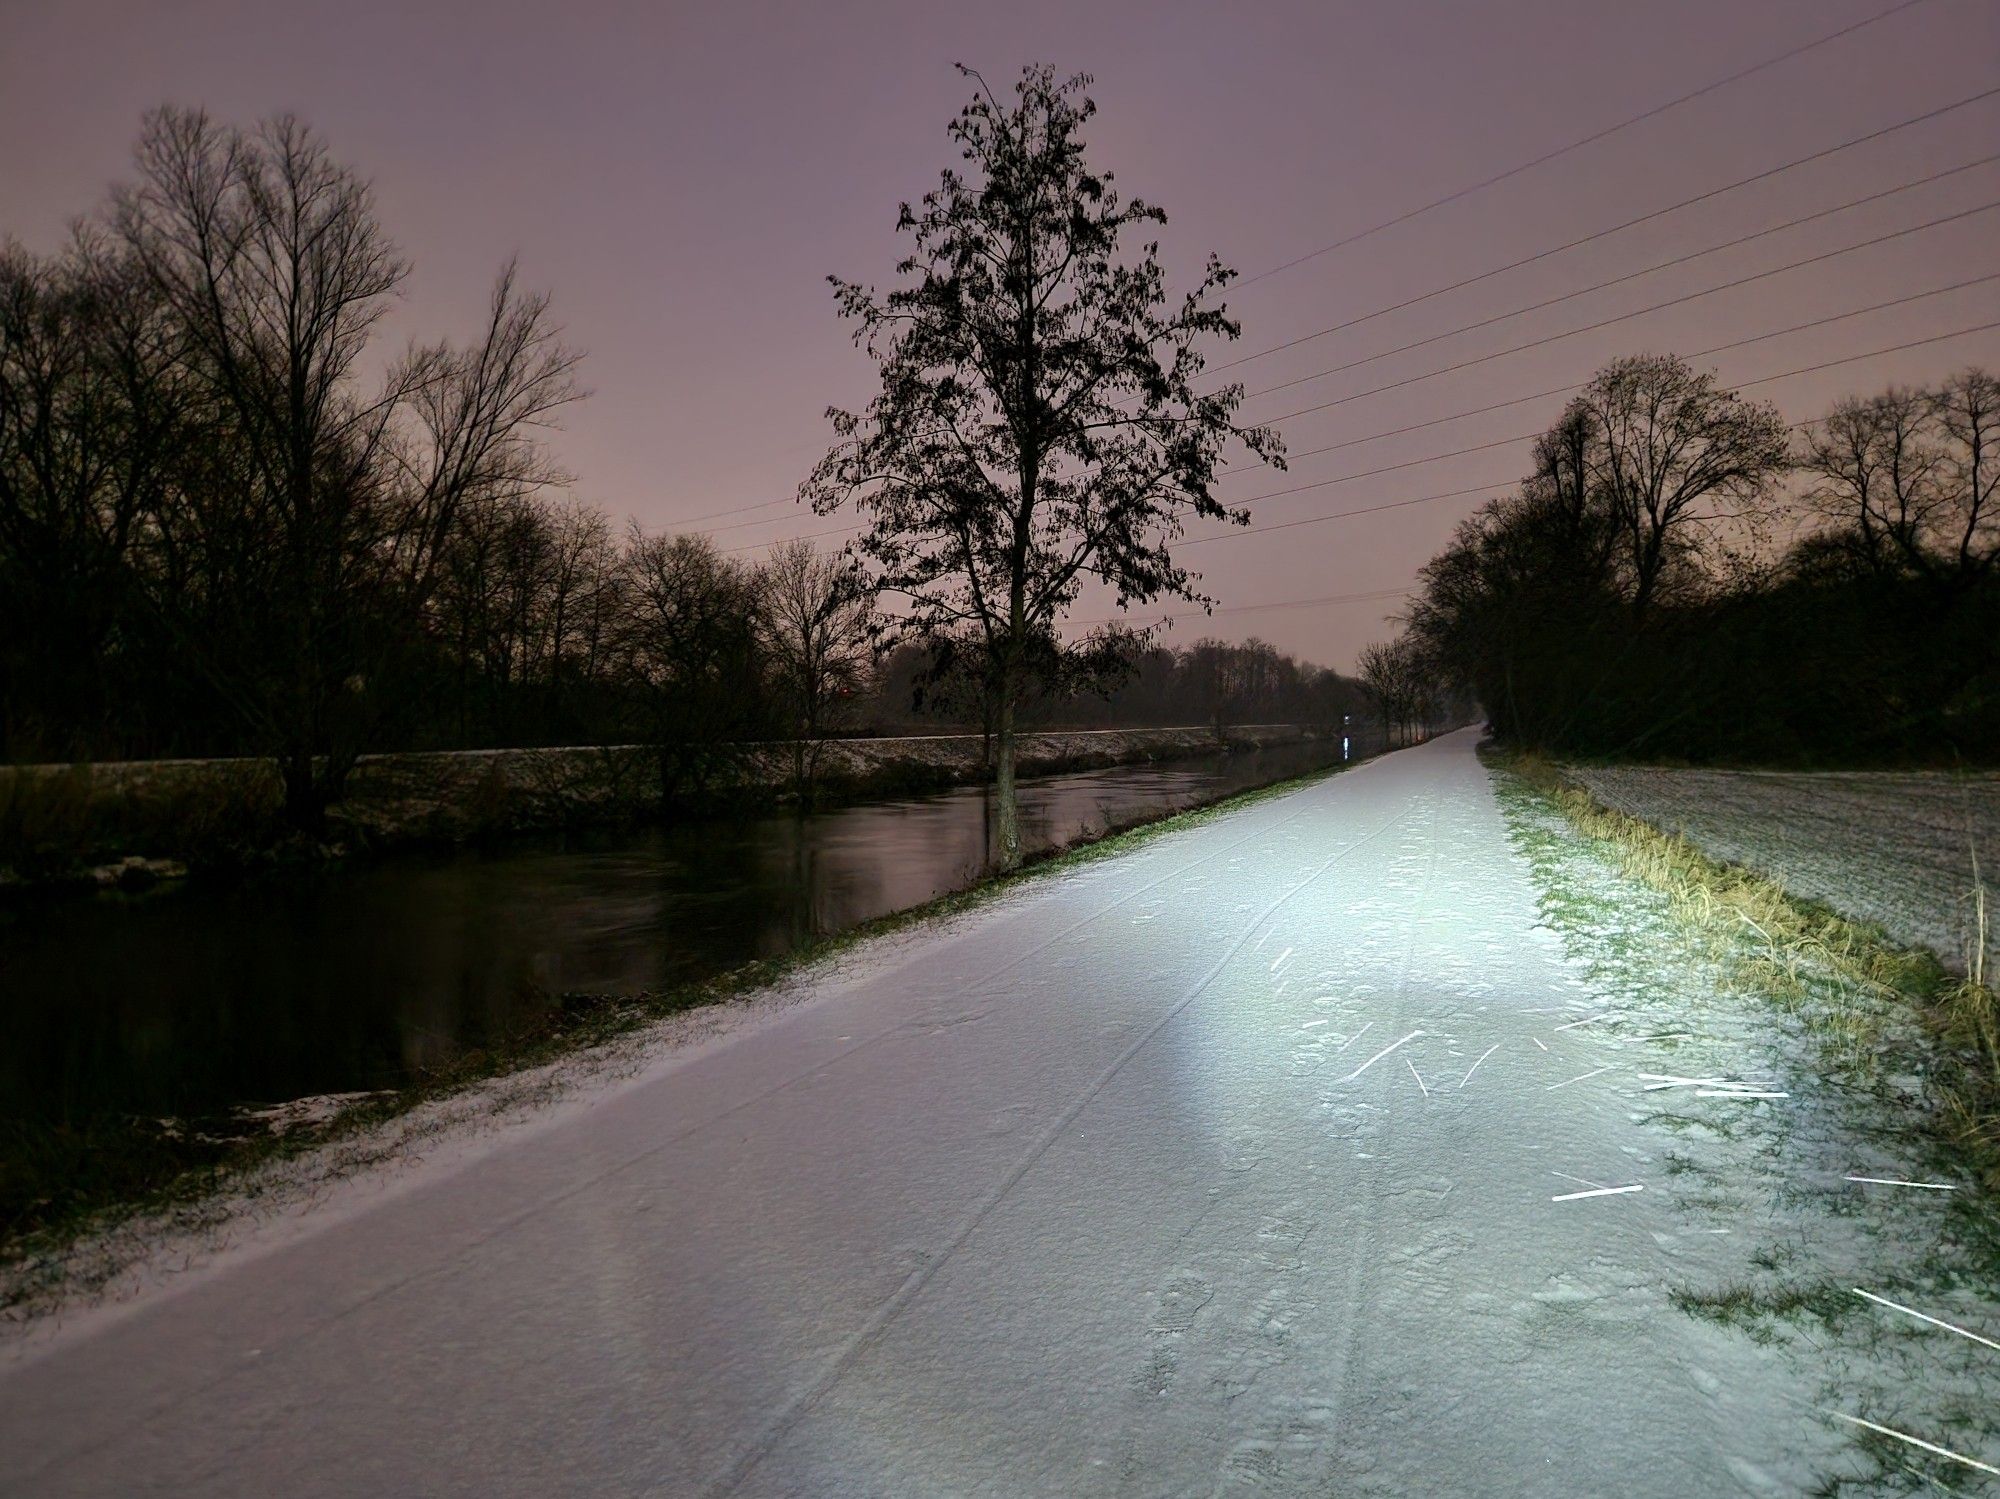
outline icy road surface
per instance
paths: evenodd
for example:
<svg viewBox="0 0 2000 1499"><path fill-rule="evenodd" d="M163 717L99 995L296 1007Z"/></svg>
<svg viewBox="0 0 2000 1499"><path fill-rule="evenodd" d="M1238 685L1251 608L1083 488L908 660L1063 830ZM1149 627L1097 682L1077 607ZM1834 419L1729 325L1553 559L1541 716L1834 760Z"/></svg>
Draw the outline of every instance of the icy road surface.
<svg viewBox="0 0 2000 1499"><path fill-rule="evenodd" d="M1744 1340L1726 1345L1668 1306L1664 1290L1732 1242L1675 1219L1658 1183L1657 1140L1634 1123L1635 1082L1577 1014L1584 997L1538 914L1470 734L1454 735L1030 888L765 1025L607 1093L586 1109L265 1253L240 1257L0 1371L0 1491L10 1495L1210 1495L1698 1495L1789 1490L1799 1469L1773 1469L1801 1421L1776 1366Z"/></svg>

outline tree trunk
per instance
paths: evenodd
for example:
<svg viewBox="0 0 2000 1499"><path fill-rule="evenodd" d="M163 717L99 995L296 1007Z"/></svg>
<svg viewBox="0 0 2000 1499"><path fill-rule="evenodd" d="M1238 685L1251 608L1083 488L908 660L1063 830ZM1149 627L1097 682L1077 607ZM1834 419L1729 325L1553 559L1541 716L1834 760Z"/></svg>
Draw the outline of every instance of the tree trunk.
<svg viewBox="0 0 2000 1499"><path fill-rule="evenodd" d="M1002 872L1017 868L1021 858L1015 773L1015 709L1011 687L1004 687L997 708L995 791L998 826L997 865Z"/></svg>

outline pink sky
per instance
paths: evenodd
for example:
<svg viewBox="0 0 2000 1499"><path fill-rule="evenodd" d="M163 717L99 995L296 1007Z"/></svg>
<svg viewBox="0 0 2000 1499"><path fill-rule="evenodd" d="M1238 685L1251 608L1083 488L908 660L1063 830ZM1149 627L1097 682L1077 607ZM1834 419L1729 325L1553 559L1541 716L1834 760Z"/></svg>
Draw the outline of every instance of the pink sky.
<svg viewBox="0 0 2000 1499"><path fill-rule="evenodd" d="M1252 275L1887 7L1892 0L1475 3L630 5L174 3L10 3L0 80L0 230L44 250L124 172L141 111L158 102L200 103L231 121L296 110L375 183L382 219L416 264L398 332L464 332L498 263L517 252L529 282L551 289L595 395L570 413L554 446L583 496L654 527L790 495L824 441L823 407L866 399L870 369L834 316L826 274L884 281L899 250L894 213L954 158L942 130L967 91L948 64L963 59L998 85L1029 59L1096 74L1096 160L1168 211L1167 263L1188 281L1209 248ZM1989 0L1926 0L1887 20L1367 240L1247 286L1231 298L1253 352L2000 84L2000 6ZM2000 210L1284 423L1291 449L1316 448L1580 380L1619 353L1697 350L2000 270ZM1252 390L1323 369L2000 152L2000 99L1992 99L1564 255L1243 367ZM1245 606L1403 588L1484 492L1190 549L1224 611L1169 638L1256 636L1334 666L1392 628L1393 598L1256 610ZM1248 403L1250 417L1274 416L2000 199L2000 164L1989 164L1753 243ZM2000 280L1703 358L1733 382L2000 320ZM1553 397L1300 461L1289 475L1239 477L1227 492L1245 497L1529 433L1560 408ZM1519 442L1277 499L1254 508L1262 524L1488 485L1497 493L1526 467ZM1796 419L1820 414L1839 395L2000 362L2000 333L1991 331L1751 389ZM838 525L783 506L717 540L747 547Z"/></svg>

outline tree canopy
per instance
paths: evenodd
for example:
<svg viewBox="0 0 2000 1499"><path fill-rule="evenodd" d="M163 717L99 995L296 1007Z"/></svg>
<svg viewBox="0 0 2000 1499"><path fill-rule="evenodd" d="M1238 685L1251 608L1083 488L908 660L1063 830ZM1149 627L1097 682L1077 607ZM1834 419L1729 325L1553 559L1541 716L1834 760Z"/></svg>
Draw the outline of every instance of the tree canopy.
<svg viewBox="0 0 2000 1499"><path fill-rule="evenodd" d="M918 205L903 204L897 227L914 241L889 292L832 277L839 311L878 367L879 391L863 412L829 411L839 440L801 489L821 513L853 504L867 525L856 547L881 591L901 604L901 630L915 637L974 641L995 707L1001 862L1018 858L1013 791L1013 711L1040 658L1090 647L1065 640L1060 623L1087 583L1103 584L1121 608L1169 596L1207 602L1171 551L1189 519L1247 520L1213 493L1225 448L1237 444L1256 460L1283 466L1276 433L1236 423L1240 384L1197 391L1207 341L1241 334L1217 296L1234 274L1211 255L1195 289L1171 297L1157 241L1131 242L1166 215L1145 199L1127 197L1086 159L1084 130L1095 112L1085 75L1062 80L1047 66L1028 66L1005 104L968 68L977 92L948 128L963 158Z"/></svg>

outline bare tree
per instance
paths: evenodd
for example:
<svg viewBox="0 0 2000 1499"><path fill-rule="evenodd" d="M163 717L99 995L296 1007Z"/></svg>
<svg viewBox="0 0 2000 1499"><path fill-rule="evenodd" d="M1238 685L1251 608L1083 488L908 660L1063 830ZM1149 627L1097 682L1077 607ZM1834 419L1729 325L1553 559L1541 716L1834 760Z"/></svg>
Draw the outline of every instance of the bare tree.
<svg viewBox="0 0 2000 1499"><path fill-rule="evenodd" d="M793 540L773 547L758 576L760 636L777 701L792 747L794 783L802 796L810 797L823 749L823 739L838 703L858 690L872 651L873 600L850 558L822 553L808 540Z"/></svg>
<svg viewBox="0 0 2000 1499"><path fill-rule="evenodd" d="M754 582L748 570L725 556L707 536L649 535L633 523L626 549L627 593L618 646L623 676L637 712L639 733L656 750L661 800L704 787L754 728L757 630Z"/></svg>
<svg viewBox="0 0 2000 1499"><path fill-rule="evenodd" d="M606 620L614 608L619 583L616 553L609 520L601 508L573 502L551 512L551 549L548 600L548 674L545 719L554 733L563 735L569 726L569 690L573 682L587 683L595 679L601 666Z"/></svg>
<svg viewBox="0 0 2000 1499"><path fill-rule="evenodd" d="M1945 439L1942 479L1945 501L1940 508L1938 528L1956 574L1967 579L1991 575L2000 559L2000 451L2000 382L1983 370L1969 367L1950 380L1935 396L1935 418Z"/></svg>
<svg viewBox="0 0 2000 1499"><path fill-rule="evenodd" d="M408 269L377 223L368 187L295 118L277 117L251 133L219 126L200 111L161 110L149 117L138 152L139 180L114 197L116 232L185 336L184 369L211 409L206 460L157 515L162 546L195 560L182 592L154 596L181 643L281 765L289 816L314 827L388 703L381 682L408 648L437 578L445 543L463 510L527 493L557 479L527 435L577 393L571 379L577 356L558 342L544 298L518 292L511 265L498 277L480 339L464 350L438 344L413 348L373 387L365 378L372 335Z"/></svg>
<svg viewBox="0 0 2000 1499"><path fill-rule="evenodd" d="M1429 726L1441 698L1441 685L1429 656L1417 639L1406 634L1391 642L1371 644L1363 650L1358 660L1359 680L1376 707L1384 729L1386 743L1391 747L1420 739Z"/></svg>
<svg viewBox="0 0 2000 1499"><path fill-rule="evenodd" d="M1935 403L1928 392L1894 388L1873 398L1845 400L1817 427L1808 429L1802 464L1810 477L1807 504L1842 527L1856 552L1874 573L1887 575L1927 565L1929 534L1939 502L1941 455L1933 440Z"/></svg>
<svg viewBox="0 0 2000 1499"><path fill-rule="evenodd" d="M1617 361L1598 374L1578 401L1595 428L1595 484L1623 534L1631 580L1631 606L1635 618L1644 618L1671 567L1701 550L1703 527L1744 516L1788 463L1788 428L1774 407L1749 402L1719 385L1712 373L1696 374L1685 362L1671 355L1639 355Z"/></svg>
<svg viewBox="0 0 2000 1499"><path fill-rule="evenodd" d="M116 629L127 600L126 571L190 420L186 391L175 370L179 339L152 290L103 234L85 225L62 254L42 261L11 244L0 245L0 635L0 744L58 754L83 753L111 714L104 681L108 654L132 646ZM24 704L33 704L34 725L18 721Z"/></svg>
<svg viewBox="0 0 2000 1499"><path fill-rule="evenodd" d="M1048 67L1028 67L1011 106L998 103L974 73L978 92L949 128L970 169L948 171L919 207L903 206L898 227L916 242L889 294L834 279L840 310L880 368L880 391L864 414L830 412L840 439L801 491L823 513L853 500L868 524L857 550L874 566L878 587L907 601L906 630L932 639L971 633L986 657L982 677L995 709L999 863L1007 867L1021 857L1015 788L1015 718L1038 651L1061 640L1060 622L1088 579L1104 583L1122 606L1163 596L1200 597L1169 549L1189 517L1243 520L1211 491L1224 445L1235 440L1259 458L1282 463L1275 434L1235 424L1240 385L1196 393L1203 340L1240 333L1214 296L1233 275L1211 256L1199 288L1171 307L1155 243L1126 259L1126 236L1165 219L1150 202L1119 199L1110 177L1086 164L1082 132L1094 112L1082 77L1060 83Z"/></svg>
<svg viewBox="0 0 2000 1499"><path fill-rule="evenodd" d="M1960 586L1986 575L2000 556L2000 504L1994 489L2000 470L2000 383L1980 369L1966 369L1936 389L1894 388L1869 398L1843 401L1805 437L1801 465L1810 477L1807 505L1836 525L1831 537L1878 577L1911 576L1944 586Z"/></svg>

